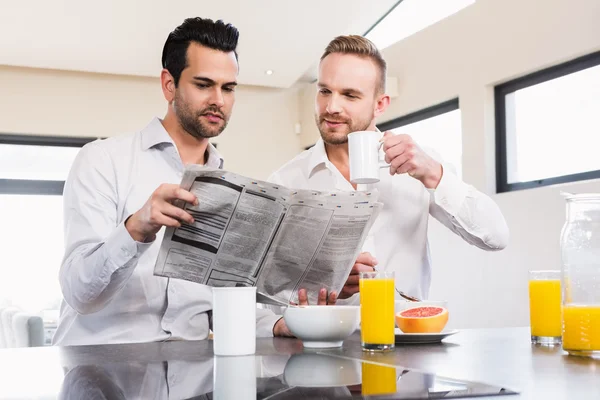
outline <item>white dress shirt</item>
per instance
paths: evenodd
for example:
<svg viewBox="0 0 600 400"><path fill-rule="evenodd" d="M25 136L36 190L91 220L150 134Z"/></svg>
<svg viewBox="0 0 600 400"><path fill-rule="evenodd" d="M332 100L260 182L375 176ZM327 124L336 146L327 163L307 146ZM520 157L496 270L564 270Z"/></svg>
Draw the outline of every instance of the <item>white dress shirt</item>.
<svg viewBox="0 0 600 400"><path fill-rule="evenodd" d="M67 372L63 381L60 394L58 398L62 400L75 399L139 400L178 400L196 398L201 399L210 397L201 395L213 392L213 359L209 358L202 361L170 361L147 363L137 362L133 363L109 363L102 365L79 365L74 367Z"/></svg>
<svg viewBox="0 0 600 400"><path fill-rule="evenodd" d="M191 282L154 276L153 272L165 228L160 230L152 243L142 243L134 241L124 226L124 221L143 206L152 193L163 183L179 184L184 171L184 166L175 145L159 119L155 118L142 131L90 143L82 148L73 165L64 189L65 254L59 276L63 297L58 326L52 344L71 345L207 339L209 332L209 312L212 308L212 292L210 287ZM257 336L272 336L273 325L280 317L267 310L258 309L257 314ZM207 166L220 169L224 162L213 146L209 144Z"/></svg>
<svg viewBox="0 0 600 400"><path fill-rule="evenodd" d="M65 368L65 375L58 398L62 400L74 399L143 400L153 400L212 399L220 395L227 395L246 390L256 392L252 395L259 397L290 389L283 378L284 370L291 357L301 358L306 355L275 354L266 356L225 357L199 359L194 361L174 360L159 362L115 362L98 365L77 365ZM231 385L236 385L229 394L227 388ZM150 354L157 349L149 349ZM303 377L296 375L296 380ZM229 385L223 389L222 384ZM297 375L303 371L296 371Z"/></svg>
<svg viewBox="0 0 600 400"><path fill-rule="evenodd" d="M431 259L427 235L429 215L433 217L469 243L485 250L499 250L504 248L508 241L508 227L498 207L490 198L464 182L451 172L451 168L445 164L442 178L436 190L429 190L419 181L405 174L391 176L388 169L380 169L380 183L364 185L357 185L358 190L378 190L383 207L366 240L362 251L368 251L378 259L378 270L395 271L396 288L408 294L424 299L428 299L431 277ZM330 190L351 191L355 189L328 159L323 140L319 139L315 146L299 155L271 175L268 181L295 189ZM356 295L342 303L358 304L360 296Z"/></svg>

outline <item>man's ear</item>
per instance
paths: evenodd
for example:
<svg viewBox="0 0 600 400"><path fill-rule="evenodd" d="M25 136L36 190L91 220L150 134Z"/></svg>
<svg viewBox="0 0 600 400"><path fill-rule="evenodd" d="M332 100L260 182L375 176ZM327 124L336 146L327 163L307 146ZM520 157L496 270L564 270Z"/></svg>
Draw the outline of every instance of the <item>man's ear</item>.
<svg viewBox="0 0 600 400"><path fill-rule="evenodd" d="M168 103L170 103L174 100L176 88L175 81L173 77L168 70L164 69L161 72L161 86L164 96Z"/></svg>
<svg viewBox="0 0 600 400"><path fill-rule="evenodd" d="M383 94L378 96L375 109L374 112L374 117L376 118L380 116L385 113L390 104L391 100L390 96L386 94Z"/></svg>

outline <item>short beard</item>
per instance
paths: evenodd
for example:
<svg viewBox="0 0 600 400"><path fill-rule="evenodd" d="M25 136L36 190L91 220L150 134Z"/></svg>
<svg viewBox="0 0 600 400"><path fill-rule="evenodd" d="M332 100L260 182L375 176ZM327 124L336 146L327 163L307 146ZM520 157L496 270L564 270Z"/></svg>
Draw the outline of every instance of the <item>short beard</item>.
<svg viewBox="0 0 600 400"><path fill-rule="evenodd" d="M367 129L371 123L371 120L367 121L358 121L354 122L348 118L342 121L349 130L346 132L335 132L329 131L324 127L325 119L327 118L337 120L327 115L319 116L315 114L315 121L320 133L321 137L326 144L333 145L342 145L348 143L348 134L352 132L368 130Z"/></svg>
<svg viewBox="0 0 600 400"><path fill-rule="evenodd" d="M177 93L176 93L174 101L174 108L176 116L183 129L192 136L198 139L209 139L217 136L227 127L227 119L223 113L219 108L212 106L195 113L191 109L184 101L183 102ZM208 126L201 121L200 117L207 112L210 112L222 116L223 124L217 129Z"/></svg>

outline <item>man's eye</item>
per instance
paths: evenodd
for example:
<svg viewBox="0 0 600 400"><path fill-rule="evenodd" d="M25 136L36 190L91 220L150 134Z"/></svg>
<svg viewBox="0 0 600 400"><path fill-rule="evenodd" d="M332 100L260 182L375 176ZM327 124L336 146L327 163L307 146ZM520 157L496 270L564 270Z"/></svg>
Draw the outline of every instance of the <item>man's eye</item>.
<svg viewBox="0 0 600 400"><path fill-rule="evenodd" d="M231 87L227 87L223 88L224 91L229 92L234 92L235 90L235 88Z"/></svg>
<svg viewBox="0 0 600 400"><path fill-rule="evenodd" d="M330 92L329 90L325 89L321 89L318 91L322 94L329 94Z"/></svg>
<svg viewBox="0 0 600 400"><path fill-rule="evenodd" d="M208 85L204 84L196 84L197 87L202 89L207 88L208 88Z"/></svg>

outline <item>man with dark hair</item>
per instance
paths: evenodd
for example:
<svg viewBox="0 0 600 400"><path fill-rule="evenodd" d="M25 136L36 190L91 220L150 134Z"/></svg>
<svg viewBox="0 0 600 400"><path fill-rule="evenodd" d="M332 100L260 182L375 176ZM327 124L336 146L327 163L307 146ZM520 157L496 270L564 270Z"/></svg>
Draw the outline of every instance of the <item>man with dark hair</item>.
<svg viewBox="0 0 600 400"><path fill-rule="evenodd" d="M73 165L64 189L65 253L59 277L64 298L53 344L70 345L204 339L208 338L212 298L210 287L190 282L154 276L153 271L165 226L178 227L184 222L193 222L192 215L171 204L178 199L196 205L198 198L178 186L186 164L202 164L216 168L223 167L223 159L207 140L220 134L225 128L232 112L238 73L237 53L238 31L233 25L207 19L193 18L186 20L167 37L162 57L161 87L168 106L164 119L155 118L142 131L91 143L83 147ZM283 320L266 310L257 310L257 336L289 334Z"/></svg>

